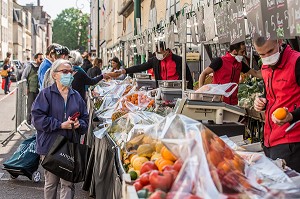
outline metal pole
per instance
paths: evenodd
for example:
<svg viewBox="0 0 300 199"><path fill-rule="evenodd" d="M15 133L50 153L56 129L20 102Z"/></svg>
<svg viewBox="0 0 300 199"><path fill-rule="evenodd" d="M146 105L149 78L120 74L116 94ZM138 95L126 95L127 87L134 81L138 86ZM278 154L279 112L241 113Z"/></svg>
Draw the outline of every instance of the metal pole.
<svg viewBox="0 0 300 199"><path fill-rule="evenodd" d="M187 87L186 80L186 68L187 70L186 66L187 68L186 63L186 43L183 43L182 46L182 98L186 98L183 96L185 96L185 92Z"/></svg>
<svg viewBox="0 0 300 199"><path fill-rule="evenodd" d="M140 18L141 21L141 0L134 0L134 35L137 35L137 26L136 19L139 18ZM134 59L135 65L138 64L142 63L141 62L140 57L139 55L134 55ZM135 54L137 51L135 47L134 52Z"/></svg>
<svg viewBox="0 0 300 199"><path fill-rule="evenodd" d="M91 52L92 40L92 23L91 19L92 15L92 0L90 0L90 17L89 21L90 27L89 40L90 40L89 43L89 52Z"/></svg>
<svg viewBox="0 0 300 199"><path fill-rule="evenodd" d="M100 0L98 0L97 7L98 8L97 17L98 26L97 31L98 32L97 37L97 57L100 57Z"/></svg>
<svg viewBox="0 0 300 199"><path fill-rule="evenodd" d="M250 68L253 68L253 48L251 45L250 58Z"/></svg>
<svg viewBox="0 0 300 199"><path fill-rule="evenodd" d="M202 73L205 69L205 46L203 42L202 45L202 71L201 71Z"/></svg>

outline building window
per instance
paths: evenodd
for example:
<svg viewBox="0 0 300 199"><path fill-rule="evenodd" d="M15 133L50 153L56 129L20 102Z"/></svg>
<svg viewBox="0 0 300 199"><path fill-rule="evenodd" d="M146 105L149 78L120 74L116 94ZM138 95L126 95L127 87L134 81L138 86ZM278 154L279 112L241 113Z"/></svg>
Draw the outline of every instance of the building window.
<svg viewBox="0 0 300 199"><path fill-rule="evenodd" d="M166 18L168 19L173 15L180 10L180 3L179 5L180 0L167 0Z"/></svg>
<svg viewBox="0 0 300 199"><path fill-rule="evenodd" d="M155 0L152 0L150 5L150 9L149 18L148 28L151 29L157 25L157 12L155 4Z"/></svg>

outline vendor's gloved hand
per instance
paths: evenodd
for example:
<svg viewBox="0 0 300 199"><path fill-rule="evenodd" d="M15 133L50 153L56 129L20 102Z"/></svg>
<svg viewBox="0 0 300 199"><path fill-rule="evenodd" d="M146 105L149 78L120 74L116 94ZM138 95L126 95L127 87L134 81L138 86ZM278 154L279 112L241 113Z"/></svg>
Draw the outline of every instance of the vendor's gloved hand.
<svg viewBox="0 0 300 199"><path fill-rule="evenodd" d="M267 102L266 98L258 97L256 97L254 103L254 108L256 111L260 111L264 110Z"/></svg>
<svg viewBox="0 0 300 199"><path fill-rule="evenodd" d="M282 120L277 119L274 115L273 113L272 116L272 121L276 124L280 126L284 125L284 124L292 121L293 119L293 115L289 112L288 112L287 108L285 108L287 112L287 116Z"/></svg>

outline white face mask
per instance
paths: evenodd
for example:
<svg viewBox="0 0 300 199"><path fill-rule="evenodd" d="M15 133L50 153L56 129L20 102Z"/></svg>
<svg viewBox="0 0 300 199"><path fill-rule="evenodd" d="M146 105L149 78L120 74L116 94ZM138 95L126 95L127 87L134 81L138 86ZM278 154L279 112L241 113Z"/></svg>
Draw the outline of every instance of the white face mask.
<svg viewBox="0 0 300 199"><path fill-rule="evenodd" d="M275 65L278 61L280 57L280 53L279 51L274 54L264 58L261 58L264 65Z"/></svg>
<svg viewBox="0 0 300 199"><path fill-rule="evenodd" d="M240 55L236 55L235 58L238 62L242 62L242 61L244 57Z"/></svg>
<svg viewBox="0 0 300 199"><path fill-rule="evenodd" d="M164 58L163 54L157 53L156 51L156 58L160 61L164 59Z"/></svg>

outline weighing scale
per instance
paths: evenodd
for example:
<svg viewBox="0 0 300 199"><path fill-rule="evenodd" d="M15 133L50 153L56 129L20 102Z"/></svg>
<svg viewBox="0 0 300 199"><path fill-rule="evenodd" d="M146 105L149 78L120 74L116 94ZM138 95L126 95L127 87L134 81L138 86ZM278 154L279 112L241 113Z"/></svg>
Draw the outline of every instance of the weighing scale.
<svg viewBox="0 0 300 199"><path fill-rule="evenodd" d="M174 109L176 113L184 115L196 120L200 121L207 127L219 136L226 135L229 137L240 135L244 135L245 131L245 125L238 122L240 117L245 115L246 113L245 109L240 108L236 106L229 105L223 102L209 102L203 101L191 100L187 99L178 99Z"/></svg>

